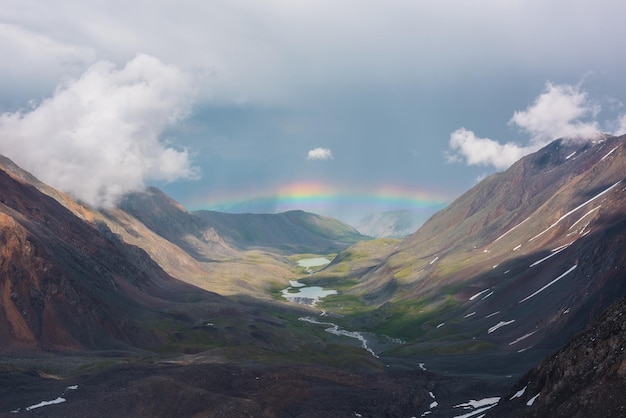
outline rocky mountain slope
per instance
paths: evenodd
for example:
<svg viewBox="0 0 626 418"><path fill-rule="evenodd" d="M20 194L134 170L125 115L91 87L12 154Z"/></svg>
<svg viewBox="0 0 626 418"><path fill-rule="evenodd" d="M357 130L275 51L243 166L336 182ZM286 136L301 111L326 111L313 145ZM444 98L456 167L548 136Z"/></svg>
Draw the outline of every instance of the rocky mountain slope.
<svg viewBox="0 0 626 418"><path fill-rule="evenodd" d="M123 347L147 347L162 344L167 334L146 323L159 318L165 320L160 311L165 307L190 297L201 296L207 300L223 304L219 296L194 288L169 276L141 249L125 244L102 223L90 224L83 221L57 202L20 178L13 177L0 169L0 326L0 337L3 351L40 348L68 350Z"/></svg>
<svg viewBox="0 0 626 418"><path fill-rule="evenodd" d="M626 415L626 299L622 298L611 306L582 332L578 334L562 348L544 360L519 381L492 412L491 416L546 417L590 417L594 416L615 417Z"/></svg>
<svg viewBox="0 0 626 418"><path fill-rule="evenodd" d="M388 334L407 340L407 344L397 349L397 354L409 357L449 355L448 359L457 356L460 366L475 366L484 373L489 368L510 373L518 373L561 345L591 319L597 317L615 298L626 294L626 284L623 280L626 261L626 137L601 137L592 142L557 140L536 153L523 158L507 170L489 177L460 197L448 207L435 215L416 232L389 250L385 259L353 278L345 293L376 309L354 315L352 324L375 332ZM349 267L338 262L318 274L320 282ZM481 362L467 362L466 353L491 353L488 360Z"/></svg>

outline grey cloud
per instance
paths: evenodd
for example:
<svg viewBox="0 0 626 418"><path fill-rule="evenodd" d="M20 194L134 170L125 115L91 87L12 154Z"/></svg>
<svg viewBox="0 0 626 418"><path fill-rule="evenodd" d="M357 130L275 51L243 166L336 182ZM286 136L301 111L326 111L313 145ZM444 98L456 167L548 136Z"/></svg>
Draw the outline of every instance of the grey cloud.
<svg viewBox="0 0 626 418"><path fill-rule="evenodd" d="M565 1L546 2L537 0L519 2L451 0L446 2L366 1L361 0L297 2L282 0L251 2L241 0L206 2L183 1L176 3L155 0L148 9L141 4L116 0L89 3L67 0L61 3L64 7L41 7L38 1L23 0L19 12L9 7L0 12L0 20L17 21L39 33L48 33L51 38L74 42L77 49L87 44L100 56L120 63L145 50L182 68L207 72L213 76L199 87L208 98L231 101L254 102L299 101L303 94L313 94L322 86L373 82L429 84L434 80L478 77L490 72L522 67L537 71L538 68L588 70L589 63L619 69L626 59L614 55L608 62L602 50L607 35L623 38L624 30L620 18L626 11L626 5L619 2L582 3L578 8Z"/></svg>

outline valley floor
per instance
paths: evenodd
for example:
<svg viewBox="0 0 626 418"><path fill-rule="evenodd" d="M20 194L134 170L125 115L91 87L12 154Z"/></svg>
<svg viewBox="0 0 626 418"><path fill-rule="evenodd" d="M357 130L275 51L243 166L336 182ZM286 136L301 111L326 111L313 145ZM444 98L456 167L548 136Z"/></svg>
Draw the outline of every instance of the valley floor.
<svg viewBox="0 0 626 418"><path fill-rule="evenodd" d="M511 382L468 379L442 376L419 370L393 370L378 372L338 369L320 365L270 365L211 362L209 357L197 356L186 356L175 359L165 360L110 359L109 364L101 370L57 376L46 375L24 369L8 368L0 369L0 417L14 417L23 416L69 417L90 416L125 417L209 416L214 417L252 416L257 417L370 417L451 416L466 413L468 407L457 406L471 401L485 398L485 393L497 394L507 390ZM68 357L55 359L59 362L85 361ZM47 366L53 368L55 360L48 358Z"/></svg>

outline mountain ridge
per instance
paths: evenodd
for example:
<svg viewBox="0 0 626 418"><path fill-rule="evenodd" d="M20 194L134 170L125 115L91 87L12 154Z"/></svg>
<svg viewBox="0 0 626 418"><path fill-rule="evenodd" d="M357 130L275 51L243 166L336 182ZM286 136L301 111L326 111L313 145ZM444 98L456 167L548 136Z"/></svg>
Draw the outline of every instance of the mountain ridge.
<svg viewBox="0 0 626 418"><path fill-rule="evenodd" d="M368 239L351 226L332 218L297 210L274 214L237 214L209 211L201 211L189 212L158 189L149 188L143 192L129 194L119 203L118 207L141 221L152 230L185 249L197 258L204 258L208 261L214 251L204 252L198 248L211 242L215 248L220 248L224 255L233 255L233 250L249 250L269 248L282 251L286 254L305 253L330 253L335 252L361 240ZM198 240L205 244L197 244Z"/></svg>
<svg viewBox="0 0 626 418"><path fill-rule="evenodd" d="M152 310L176 299L175 295L196 292L193 288L169 276L141 249L127 245L115 238L104 224L91 225L82 221L55 200L0 170L0 240L3 244L0 265L2 289L3 350L44 347L70 350L111 346L117 346L119 342L141 347L158 344L162 336L158 330L141 327L132 319L152 315Z"/></svg>
<svg viewBox="0 0 626 418"><path fill-rule="evenodd" d="M343 291L374 309L352 316L352 324L377 333L390 333L409 342L395 351L402 356L432 356L444 351L452 354L472 351L496 354L509 353L519 358L520 363L529 366L564 343L569 337L602 312L615 298L626 294L626 284L620 279L625 272L626 206L626 136L606 138L588 143L559 140L520 160L507 170L488 177L433 216L417 231L394 246L383 259L352 279L354 283ZM337 263L317 274L321 283L349 267Z"/></svg>

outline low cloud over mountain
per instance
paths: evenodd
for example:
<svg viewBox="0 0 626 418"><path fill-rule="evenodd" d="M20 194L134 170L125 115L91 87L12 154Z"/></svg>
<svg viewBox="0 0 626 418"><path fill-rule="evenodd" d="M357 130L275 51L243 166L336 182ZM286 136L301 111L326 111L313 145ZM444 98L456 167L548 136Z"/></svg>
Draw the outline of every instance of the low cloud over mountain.
<svg viewBox="0 0 626 418"><path fill-rule="evenodd" d="M138 55L122 68L117 68L111 63L102 61L94 64L79 78L67 81L58 87L52 96L26 109L0 115L0 135L2 139L2 152L44 181L92 205L111 206L125 193L142 189L146 181L171 181L182 178L195 178L198 174L191 164L189 152L169 146L164 137L164 131L184 119L192 100L191 79L176 67L167 65L149 55Z"/></svg>
<svg viewBox="0 0 626 418"><path fill-rule="evenodd" d="M488 165L500 170L507 168L522 157L538 150L556 138L569 138L573 140L585 140L597 137L603 130L618 135L626 133L626 115L621 115L618 119L603 126L596 119L602 108L598 101L594 100L578 85L558 85L548 82L543 91L526 110L516 111L509 121L509 125L515 126L530 137L527 144L508 142L503 144L496 140L478 137L473 131L462 128L455 130L450 136L449 144L450 150L449 161L464 161L469 165Z"/></svg>

